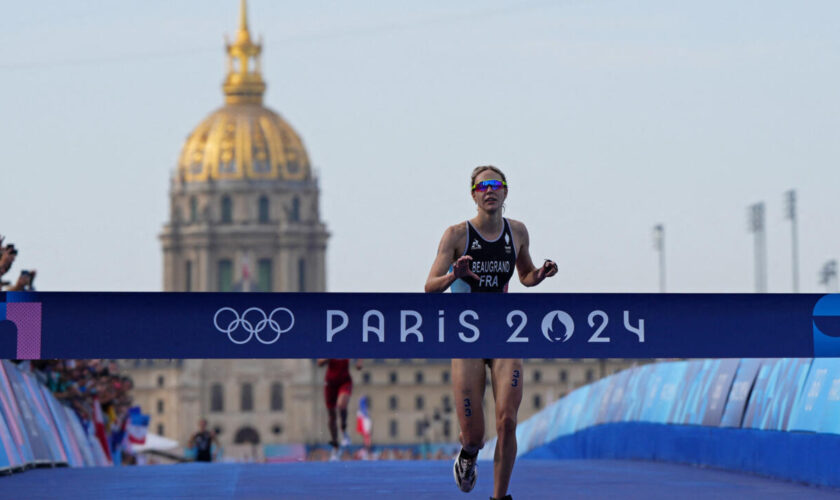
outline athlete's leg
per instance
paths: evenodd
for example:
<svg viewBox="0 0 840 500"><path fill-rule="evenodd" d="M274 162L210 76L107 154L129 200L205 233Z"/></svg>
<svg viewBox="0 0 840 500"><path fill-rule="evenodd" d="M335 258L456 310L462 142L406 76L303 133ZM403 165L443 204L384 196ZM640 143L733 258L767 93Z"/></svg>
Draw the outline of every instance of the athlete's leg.
<svg viewBox="0 0 840 500"><path fill-rule="evenodd" d="M453 465L453 473L457 485L461 491L468 492L472 490L476 482L477 477L476 462L479 449L483 446L484 434L483 401L484 390L486 382L486 371L483 359L452 359L452 378L456 409L460 427L460 440L462 447Z"/></svg>
<svg viewBox="0 0 840 500"><path fill-rule="evenodd" d="M460 441L464 450L470 454L476 453L483 446L485 430L482 405L486 380L486 372L484 359L452 359L451 365L454 397L456 410L460 427Z"/></svg>
<svg viewBox="0 0 840 500"><path fill-rule="evenodd" d="M494 457L494 498L501 498L506 495L515 460L517 449L516 435L517 415L522 398L523 384L523 363L521 359L497 359L492 361L491 370L491 378L494 392L497 442Z"/></svg>
<svg viewBox="0 0 840 500"><path fill-rule="evenodd" d="M337 402L337 408L339 412L341 421L341 429L342 431L346 430L347 413L347 409L351 394L348 392L341 392L338 397Z"/></svg>
<svg viewBox="0 0 840 500"><path fill-rule="evenodd" d="M338 441L337 416L336 407L338 395L338 389L335 385L328 382L324 387L325 402L328 414L328 426L331 438L330 444L336 449L338 446Z"/></svg>
<svg viewBox="0 0 840 500"><path fill-rule="evenodd" d="M351 386L348 382L340 387L336 405L337 407L340 419L341 439L341 446L350 446L350 441L347 432L347 409L351 394Z"/></svg>

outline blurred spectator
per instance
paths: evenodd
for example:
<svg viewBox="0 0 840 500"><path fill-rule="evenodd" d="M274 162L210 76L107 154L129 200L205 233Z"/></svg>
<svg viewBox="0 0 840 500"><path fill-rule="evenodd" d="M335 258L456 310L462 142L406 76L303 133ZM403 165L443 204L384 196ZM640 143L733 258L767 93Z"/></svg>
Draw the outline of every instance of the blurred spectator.
<svg viewBox="0 0 840 500"><path fill-rule="evenodd" d="M9 281L3 280L3 276L7 273L12 266L18 254L18 251L13 244L4 244L4 237L0 234L0 291L15 291L34 290L33 285L34 279L36 274L36 270L22 270L16 282L13 284Z"/></svg>
<svg viewBox="0 0 840 500"><path fill-rule="evenodd" d="M207 429L207 420L203 418L199 420L199 431L194 434L189 441L188 448L194 448L196 452L196 462L212 462L216 458L212 452L212 446L215 442L218 451L219 444L214 432Z"/></svg>

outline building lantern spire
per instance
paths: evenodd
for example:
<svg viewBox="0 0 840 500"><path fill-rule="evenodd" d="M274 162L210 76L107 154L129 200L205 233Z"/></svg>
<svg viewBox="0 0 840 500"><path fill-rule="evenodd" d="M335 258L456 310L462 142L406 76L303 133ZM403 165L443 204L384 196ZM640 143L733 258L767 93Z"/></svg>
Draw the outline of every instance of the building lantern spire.
<svg viewBox="0 0 840 500"><path fill-rule="evenodd" d="M240 23L234 44L226 43L226 47L228 62L227 66L228 72L223 88L226 98L226 104L261 104L266 85L261 76L261 63L260 59L262 47L259 43L255 44L251 39L247 19L247 5L246 0L240 0Z"/></svg>

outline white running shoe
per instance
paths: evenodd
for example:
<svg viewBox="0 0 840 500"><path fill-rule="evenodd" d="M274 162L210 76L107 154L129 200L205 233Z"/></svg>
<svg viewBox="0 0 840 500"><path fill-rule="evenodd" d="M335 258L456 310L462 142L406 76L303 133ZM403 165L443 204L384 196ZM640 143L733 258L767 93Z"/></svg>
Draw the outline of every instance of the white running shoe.
<svg viewBox="0 0 840 500"><path fill-rule="evenodd" d="M344 447L350 446L351 442L349 437L346 431L343 431L342 433L341 446Z"/></svg>
<svg viewBox="0 0 840 500"><path fill-rule="evenodd" d="M474 488L477 478L477 470L476 465L477 455L471 458L466 457L462 449L458 456L456 457L453 468L453 472L456 483L460 490L464 492L469 492Z"/></svg>
<svg viewBox="0 0 840 500"><path fill-rule="evenodd" d="M329 461L333 462L336 461L340 461L339 450L338 448L332 448L330 455Z"/></svg>

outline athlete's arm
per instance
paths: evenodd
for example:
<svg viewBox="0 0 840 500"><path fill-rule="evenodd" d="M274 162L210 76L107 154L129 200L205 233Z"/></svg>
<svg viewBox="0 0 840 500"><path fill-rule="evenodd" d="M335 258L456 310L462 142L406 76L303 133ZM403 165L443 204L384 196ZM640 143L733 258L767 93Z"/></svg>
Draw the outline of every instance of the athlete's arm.
<svg viewBox="0 0 840 500"><path fill-rule="evenodd" d="M553 276L557 273L557 266L553 261L547 260L544 265L538 268L534 265L529 252L529 235L527 229L523 223L516 221L509 220L511 227L515 234L514 235L519 243L519 249L517 256L516 268L519 275L520 281L524 286L529 287L535 286L542 282L545 278Z"/></svg>
<svg viewBox="0 0 840 500"><path fill-rule="evenodd" d="M329 359L327 358L318 358L317 361L317 365L320 367L326 365L329 361Z"/></svg>
<svg viewBox="0 0 840 500"><path fill-rule="evenodd" d="M472 259L468 256L455 257L461 237L459 233L459 226L450 226L444 233L425 285L425 293L437 293L445 291L456 279L468 276L478 279L478 276L469 269L469 265ZM449 272L450 265L454 271Z"/></svg>

